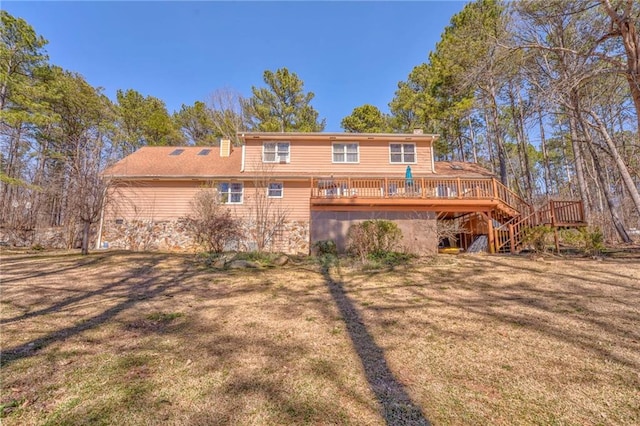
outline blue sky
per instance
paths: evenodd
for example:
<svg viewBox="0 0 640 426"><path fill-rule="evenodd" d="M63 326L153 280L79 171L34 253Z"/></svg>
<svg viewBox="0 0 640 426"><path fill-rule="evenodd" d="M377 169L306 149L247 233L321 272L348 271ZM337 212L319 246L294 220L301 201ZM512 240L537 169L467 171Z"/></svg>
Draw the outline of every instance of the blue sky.
<svg viewBox="0 0 640 426"><path fill-rule="evenodd" d="M327 121L326 131L341 131L340 121L356 107L369 102L386 112L399 82L406 79L412 68L426 60L452 16L463 8L465 2L455 1L387 2L35 2L2 1L1 8L24 19L49 41L47 49L52 63L82 74L92 85L102 87L110 98L114 98L117 89L134 89L145 95L152 95L164 100L170 112L199 100L205 100L216 89L228 87L250 97L252 86L263 86L263 71L285 67L294 72L305 82L305 90L316 93L312 104Z"/></svg>

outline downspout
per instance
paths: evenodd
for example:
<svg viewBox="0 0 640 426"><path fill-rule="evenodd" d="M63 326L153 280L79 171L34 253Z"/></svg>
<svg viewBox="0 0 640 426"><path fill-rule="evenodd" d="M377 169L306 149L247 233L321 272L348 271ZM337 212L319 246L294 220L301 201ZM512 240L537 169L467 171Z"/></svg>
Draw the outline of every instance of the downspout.
<svg viewBox="0 0 640 426"><path fill-rule="evenodd" d="M241 169L240 171L241 173L244 172L245 168L245 149L246 145L243 144L242 147L241 165Z"/></svg>
<svg viewBox="0 0 640 426"><path fill-rule="evenodd" d="M432 140L431 145L431 159L432 173L436 174L435 165L435 159L434 146L434 140Z"/></svg>
<svg viewBox="0 0 640 426"><path fill-rule="evenodd" d="M106 196L108 185L104 188L103 192L101 209L98 229L95 249L98 250L100 249L102 241L102 236L104 217L104 211Z"/></svg>

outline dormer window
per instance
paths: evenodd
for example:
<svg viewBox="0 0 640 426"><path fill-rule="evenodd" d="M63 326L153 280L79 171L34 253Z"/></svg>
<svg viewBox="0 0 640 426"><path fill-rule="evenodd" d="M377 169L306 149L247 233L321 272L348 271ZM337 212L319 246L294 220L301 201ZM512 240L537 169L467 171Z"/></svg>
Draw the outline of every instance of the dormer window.
<svg viewBox="0 0 640 426"><path fill-rule="evenodd" d="M416 147L414 143L390 143L390 163L407 163L411 164L416 163Z"/></svg>
<svg viewBox="0 0 640 426"><path fill-rule="evenodd" d="M263 162L268 163L290 163L290 142L273 142L265 142L263 145Z"/></svg>
<svg viewBox="0 0 640 426"><path fill-rule="evenodd" d="M332 148L332 157L333 163L359 163L359 144L350 142L348 143L333 143Z"/></svg>

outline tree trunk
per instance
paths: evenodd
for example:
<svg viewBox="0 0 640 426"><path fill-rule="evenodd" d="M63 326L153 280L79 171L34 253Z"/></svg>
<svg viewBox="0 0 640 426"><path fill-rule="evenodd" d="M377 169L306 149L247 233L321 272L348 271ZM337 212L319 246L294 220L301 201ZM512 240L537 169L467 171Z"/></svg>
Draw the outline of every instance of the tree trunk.
<svg viewBox="0 0 640 426"><path fill-rule="evenodd" d="M495 84L494 84L493 80L490 80L488 91L490 99L490 108L489 108L496 147L497 147L501 184L508 186L507 165L506 152L502 138L502 134L499 123L499 109L497 104Z"/></svg>
<svg viewBox="0 0 640 426"><path fill-rule="evenodd" d="M578 138L576 119L573 115L570 115L569 120L571 143L574 157L576 176L580 198L583 204L585 213L585 221L590 224L592 206L588 194L584 171L584 162L581 147Z"/></svg>
<svg viewBox="0 0 640 426"><path fill-rule="evenodd" d="M471 146L472 150L473 162L476 163L478 162L477 149L474 130L473 129L471 117L469 114L468 118L469 130L469 134Z"/></svg>
<svg viewBox="0 0 640 426"><path fill-rule="evenodd" d="M618 30L624 46L627 60L627 68L625 73L625 77L628 83L631 95L636 110L636 114L639 136L640 139L640 35L638 32L636 17L633 16L633 2L638 0L626 0L625 3L623 13L619 14L617 10L613 8L609 0L599 0L612 21L612 26Z"/></svg>
<svg viewBox="0 0 640 426"><path fill-rule="evenodd" d="M522 194L524 199L531 203L533 196L533 184L529 166L528 145L524 132L524 123L523 114L521 106L521 99L517 87L510 86L508 93L512 118L518 147L518 157L520 164L522 178L524 182L524 190ZM516 93L518 99L516 100Z"/></svg>
<svg viewBox="0 0 640 426"><path fill-rule="evenodd" d="M632 241L627 232L621 220L616 211L616 207L608 185L602 171L602 167L591 142L587 142L588 149L591 154L594 164L595 171L603 193L605 197L609 211L611 215L612 222L619 236L624 243L631 243Z"/></svg>
<svg viewBox="0 0 640 426"><path fill-rule="evenodd" d="M83 221L82 243L81 244L81 254L86 256L89 252L89 243L90 227L91 223L88 221Z"/></svg>
<svg viewBox="0 0 640 426"><path fill-rule="evenodd" d="M592 110L588 113L594 120L600 133L605 141L609 149L609 153L615 163L624 183L625 187L629 194L634 204L636 210L640 215L640 194L626 165L604 124L598 115Z"/></svg>
<svg viewBox="0 0 640 426"><path fill-rule="evenodd" d="M538 111L538 116L540 133L541 143L541 147L543 158L543 167L545 187L545 193L548 199L550 193L551 180L550 177L550 170L548 154L546 146L546 141L543 120L541 111Z"/></svg>
<svg viewBox="0 0 640 426"><path fill-rule="evenodd" d="M11 74L11 70L13 66L13 56L11 56L7 62L6 67L6 76L0 88L0 111L5 110L6 100L8 96L8 87L9 81Z"/></svg>
<svg viewBox="0 0 640 426"><path fill-rule="evenodd" d="M603 174L603 170L594 148L594 141L593 141L586 122L580 113L579 102L575 102L576 108L574 112L576 116L575 118L580 128L585 139L585 145L592 158L597 179L600 185L602 194L604 194L614 227L623 242L628 243L632 242L621 220L616 211L616 207L607 182Z"/></svg>

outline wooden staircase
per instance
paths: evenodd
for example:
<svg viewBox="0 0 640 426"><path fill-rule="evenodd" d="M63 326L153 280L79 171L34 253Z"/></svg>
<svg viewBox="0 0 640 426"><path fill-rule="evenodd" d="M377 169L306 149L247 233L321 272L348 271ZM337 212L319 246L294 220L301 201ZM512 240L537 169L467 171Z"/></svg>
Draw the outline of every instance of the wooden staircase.
<svg viewBox="0 0 640 426"><path fill-rule="evenodd" d="M582 202L573 200L567 201L550 200L541 209L535 210L530 206L520 214L512 218L506 222L494 228L494 236L495 252L510 253L518 253L523 247L523 243L527 230L539 226L550 226L554 232L555 241L557 250L559 250L558 243L558 230L562 228L576 228L583 227L587 225L584 219L584 212Z"/></svg>

